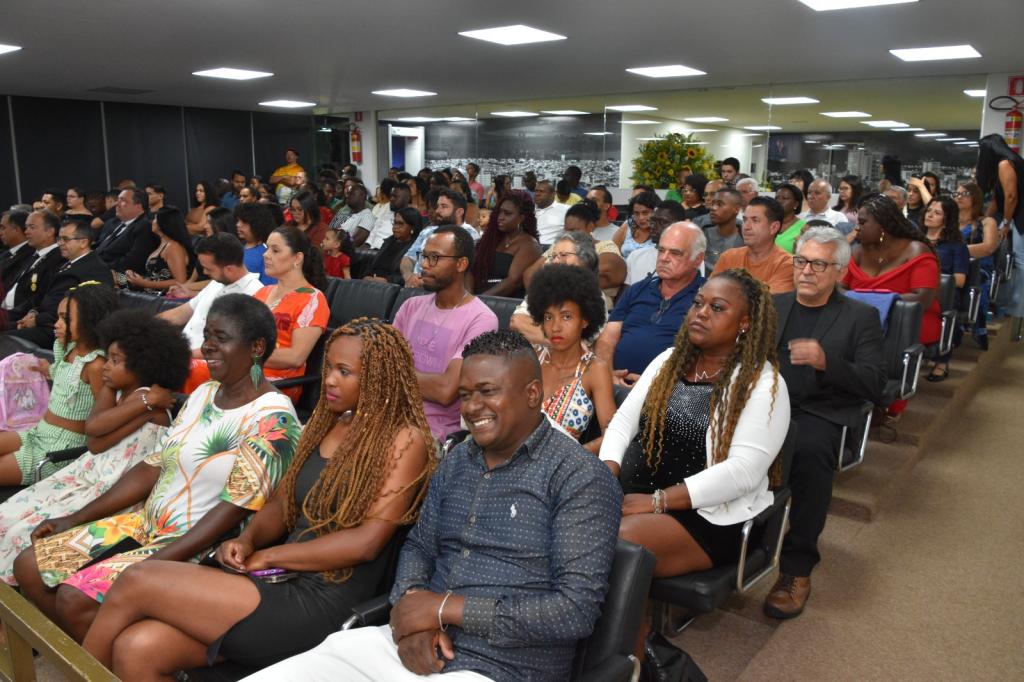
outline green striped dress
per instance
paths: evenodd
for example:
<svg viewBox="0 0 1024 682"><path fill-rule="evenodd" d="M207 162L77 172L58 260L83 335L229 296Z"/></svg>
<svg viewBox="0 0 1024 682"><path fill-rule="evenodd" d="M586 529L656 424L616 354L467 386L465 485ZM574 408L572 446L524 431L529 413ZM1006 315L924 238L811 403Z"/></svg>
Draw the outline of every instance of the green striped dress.
<svg viewBox="0 0 1024 682"><path fill-rule="evenodd" d="M58 339L53 347L55 361L50 368L52 386L48 409L52 414L72 421L84 421L92 411L95 399L89 384L82 379L82 372L85 366L98 357L105 356L105 351L98 349L77 357L70 363L64 358L74 349L74 342L66 348ZM87 436L41 421L35 426L20 434L22 446L14 455L23 475L22 484L33 484L35 467L51 452L86 445ZM47 463L41 471L44 478L70 462L58 464Z"/></svg>

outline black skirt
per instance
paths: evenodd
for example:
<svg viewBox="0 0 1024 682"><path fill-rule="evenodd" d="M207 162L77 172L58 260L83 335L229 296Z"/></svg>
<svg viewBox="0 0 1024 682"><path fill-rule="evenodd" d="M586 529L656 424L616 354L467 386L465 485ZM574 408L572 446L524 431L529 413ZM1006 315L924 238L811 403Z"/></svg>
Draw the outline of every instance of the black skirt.
<svg viewBox="0 0 1024 682"><path fill-rule="evenodd" d="M737 563L739 557L743 523L739 523L721 526L708 521L695 510L667 510L665 513L677 521L707 554L715 567ZM760 537L753 536L760 533L757 527L752 530L750 547L756 547Z"/></svg>

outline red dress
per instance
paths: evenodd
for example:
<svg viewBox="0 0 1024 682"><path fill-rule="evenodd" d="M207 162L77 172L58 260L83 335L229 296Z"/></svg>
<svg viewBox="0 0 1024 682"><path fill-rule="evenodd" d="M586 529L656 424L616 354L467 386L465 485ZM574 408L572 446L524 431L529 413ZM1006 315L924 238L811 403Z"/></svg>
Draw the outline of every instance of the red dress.
<svg viewBox="0 0 1024 682"><path fill-rule="evenodd" d="M843 283L850 290L877 290L903 294L910 293L917 289L926 288L939 289L939 262L933 253L924 253L895 268L873 277L867 274L851 259ZM941 309L937 295L931 305L924 311L920 335L920 343L928 345L939 341L941 327Z"/></svg>

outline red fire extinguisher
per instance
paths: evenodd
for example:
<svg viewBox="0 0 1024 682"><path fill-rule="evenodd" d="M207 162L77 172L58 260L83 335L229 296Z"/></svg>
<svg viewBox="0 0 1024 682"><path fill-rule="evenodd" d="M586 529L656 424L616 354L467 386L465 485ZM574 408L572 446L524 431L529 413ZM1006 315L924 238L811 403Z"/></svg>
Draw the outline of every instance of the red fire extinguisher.
<svg viewBox="0 0 1024 682"><path fill-rule="evenodd" d="M1016 106L1007 112L1005 120L1005 127L1004 138L1008 146L1015 152L1020 153L1022 137L1022 122L1024 122L1024 113Z"/></svg>
<svg viewBox="0 0 1024 682"><path fill-rule="evenodd" d="M362 156L361 133L358 126L353 126L351 133L350 140L351 159L353 163L362 163Z"/></svg>

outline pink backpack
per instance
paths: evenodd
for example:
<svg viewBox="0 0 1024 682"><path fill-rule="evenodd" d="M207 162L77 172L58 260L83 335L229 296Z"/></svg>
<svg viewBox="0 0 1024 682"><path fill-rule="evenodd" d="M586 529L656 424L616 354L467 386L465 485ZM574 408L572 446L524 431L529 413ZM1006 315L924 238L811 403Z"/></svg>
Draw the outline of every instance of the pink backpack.
<svg viewBox="0 0 1024 682"><path fill-rule="evenodd" d="M16 353L0 360L0 430L21 431L35 426L47 410L50 392L46 375L32 369L40 360L34 356L24 353Z"/></svg>

